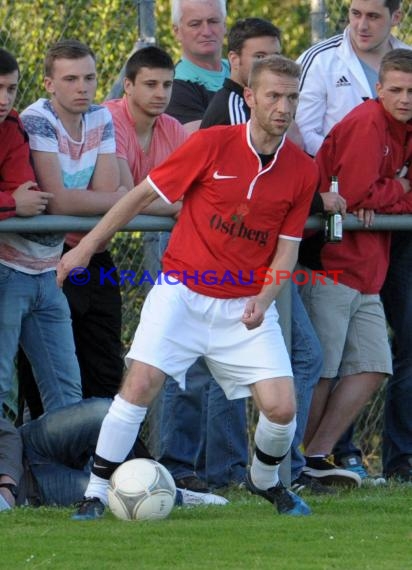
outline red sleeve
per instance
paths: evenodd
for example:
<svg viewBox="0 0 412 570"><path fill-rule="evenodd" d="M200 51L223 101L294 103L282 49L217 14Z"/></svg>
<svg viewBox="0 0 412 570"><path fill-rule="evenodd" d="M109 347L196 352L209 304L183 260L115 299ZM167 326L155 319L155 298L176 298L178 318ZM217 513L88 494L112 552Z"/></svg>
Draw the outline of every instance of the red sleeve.
<svg viewBox="0 0 412 570"><path fill-rule="evenodd" d="M205 166L210 155L209 150L209 145L205 144L204 135L204 131L198 131L193 134L159 166L152 169L148 177L148 181L152 186L167 202L172 203L180 199L192 186L198 179L199 175L205 172Z"/></svg>
<svg viewBox="0 0 412 570"><path fill-rule="evenodd" d="M10 193L6 192L0 192L0 220L15 216L16 215L15 206L15 201L13 197Z"/></svg>
<svg viewBox="0 0 412 570"><path fill-rule="evenodd" d="M35 181L35 175L30 160L30 152L28 139L17 113L12 111L3 124L4 127L1 134L2 141L2 149L0 152L0 219L4 219L15 215L15 201L12 194L20 185L28 181Z"/></svg>
<svg viewBox="0 0 412 570"><path fill-rule="evenodd" d="M362 119L358 121L354 116L353 120L345 120L334 127L330 134L325 140L316 157L321 173L321 183L320 192L328 192L332 174L337 176L339 181L339 192L346 198L348 211L352 211L362 208L372 209L380 211L393 205L403 198L404 192L400 182L386 172L384 164L386 144L380 126L371 121L366 124Z"/></svg>
<svg viewBox="0 0 412 570"><path fill-rule="evenodd" d="M3 151L0 156L0 191L14 191L22 184L28 181L35 181L35 175L30 160L30 150L27 136L20 120L16 114L10 114L5 123L7 129L2 136L6 139L2 141Z"/></svg>
<svg viewBox="0 0 412 570"><path fill-rule="evenodd" d="M412 190L411 192L405 193L401 199L396 203L390 206L384 207L379 208L381 209L376 210L376 213L381 214L412 214Z"/></svg>

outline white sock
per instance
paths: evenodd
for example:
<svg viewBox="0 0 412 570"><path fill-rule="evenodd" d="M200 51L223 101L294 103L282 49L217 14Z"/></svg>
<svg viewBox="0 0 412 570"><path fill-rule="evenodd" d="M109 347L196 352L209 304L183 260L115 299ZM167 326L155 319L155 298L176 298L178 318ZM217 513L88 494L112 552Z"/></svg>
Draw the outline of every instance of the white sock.
<svg viewBox="0 0 412 570"><path fill-rule="evenodd" d="M141 423L146 415L147 408L134 405L123 399L120 395L116 395L103 421L98 440L96 450L97 455L108 461L122 463L132 448L139 431ZM92 473L90 479L85 495L87 497L98 497L107 505L107 489L108 481Z"/></svg>
<svg viewBox="0 0 412 570"><path fill-rule="evenodd" d="M91 473L88 485L84 495L87 499L87 497L95 497L100 499L102 503L106 506L108 505L108 494L107 492L109 481L98 476L93 473Z"/></svg>
<svg viewBox="0 0 412 570"><path fill-rule="evenodd" d="M257 459L256 454L254 454L250 471L253 484L259 489L268 489L274 486L278 483L279 479L278 473L279 471L279 465L269 465L264 463Z"/></svg>
<svg viewBox="0 0 412 570"><path fill-rule="evenodd" d="M255 443L257 448L262 452L275 460L281 460L288 452L292 443L296 427L296 417L288 424L284 425L271 422L260 412L258 424L255 433ZM275 464L267 463L257 457L255 452L252 462L251 469L251 475L252 481L259 489L267 489L274 486L278 483L279 479L278 473L279 469L279 464Z"/></svg>

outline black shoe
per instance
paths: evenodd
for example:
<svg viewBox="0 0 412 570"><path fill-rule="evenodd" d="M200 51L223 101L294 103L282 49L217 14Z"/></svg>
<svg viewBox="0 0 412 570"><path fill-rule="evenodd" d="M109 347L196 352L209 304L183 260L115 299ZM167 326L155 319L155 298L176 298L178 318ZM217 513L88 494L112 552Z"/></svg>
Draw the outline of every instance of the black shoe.
<svg viewBox="0 0 412 570"><path fill-rule="evenodd" d="M308 492L312 494L322 495L331 494L336 494L336 489L332 487L323 484L318 480L302 472L297 479L294 480L291 485L291 489L294 493L299 494L302 492Z"/></svg>
<svg viewBox="0 0 412 570"><path fill-rule="evenodd" d="M333 462L326 457L312 457L306 456L305 458L306 464L302 471L307 475L318 480L327 485L335 485L347 487L361 487L361 479L358 474L348 470L337 467Z"/></svg>
<svg viewBox="0 0 412 570"><path fill-rule="evenodd" d="M285 514L295 516L303 516L311 514L311 510L307 504L302 499L292 492L287 490L279 480L277 485L266 490L258 489L253 483L251 479L250 472L247 472L245 480L246 488L252 493L261 496L275 506L280 514Z"/></svg>
<svg viewBox="0 0 412 570"><path fill-rule="evenodd" d="M91 497L89 498L85 498L75 506L77 506L77 511L71 516L72 520L94 520L102 517L106 508L99 498Z"/></svg>
<svg viewBox="0 0 412 570"><path fill-rule="evenodd" d="M190 490L191 491L203 493L209 493L210 491L205 481L201 480L201 479L194 475L189 475L189 476L177 479L175 478L174 480L177 488Z"/></svg>
<svg viewBox="0 0 412 570"><path fill-rule="evenodd" d="M412 483L412 457L408 457L405 462L399 465L391 471L386 474L387 477L396 481L403 483Z"/></svg>

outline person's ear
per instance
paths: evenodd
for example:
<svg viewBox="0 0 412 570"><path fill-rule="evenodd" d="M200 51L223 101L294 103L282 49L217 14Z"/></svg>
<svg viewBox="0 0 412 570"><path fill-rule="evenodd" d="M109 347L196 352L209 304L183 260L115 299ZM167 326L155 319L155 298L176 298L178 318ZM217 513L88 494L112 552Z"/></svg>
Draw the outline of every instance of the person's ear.
<svg viewBox="0 0 412 570"><path fill-rule="evenodd" d="M229 60L231 70L237 70L239 67L239 63L240 57L238 53L234 51L229 51L227 56L228 62Z"/></svg>
<svg viewBox="0 0 412 570"><path fill-rule="evenodd" d="M125 77L123 81L123 89L126 94L129 94L130 87L134 84L133 83L129 78Z"/></svg>
<svg viewBox="0 0 412 570"><path fill-rule="evenodd" d="M50 94L54 94L55 89L54 88L54 83L52 78L47 76L45 77L44 78L44 86L46 91Z"/></svg>
<svg viewBox="0 0 412 570"><path fill-rule="evenodd" d="M180 35L179 26L175 24L173 24L172 27L173 33L176 39L180 41Z"/></svg>
<svg viewBox="0 0 412 570"><path fill-rule="evenodd" d="M244 98L246 103L250 109L254 108L255 104L255 99L253 90L249 87L245 86L247 87L244 87L244 94L243 92Z"/></svg>
<svg viewBox="0 0 412 570"><path fill-rule="evenodd" d="M400 9L394 11L391 18L391 22L392 26L395 26L400 24L403 15Z"/></svg>
<svg viewBox="0 0 412 570"><path fill-rule="evenodd" d="M378 99L381 100L381 96L383 91L383 84L378 81L376 84L376 91Z"/></svg>

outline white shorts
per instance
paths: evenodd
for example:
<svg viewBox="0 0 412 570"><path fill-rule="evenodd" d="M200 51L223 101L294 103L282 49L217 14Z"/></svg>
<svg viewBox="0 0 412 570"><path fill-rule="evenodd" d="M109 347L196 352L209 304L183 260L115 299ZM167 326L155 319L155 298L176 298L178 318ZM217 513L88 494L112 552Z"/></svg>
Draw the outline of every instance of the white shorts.
<svg viewBox="0 0 412 570"><path fill-rule="evenodd" d="M175 379L183 390L185 388L185 373L198 357L203 356L213 376L222 388L229 399L245 397L250 395L250 384L267 379L293 376L290 361L278 321L278 314L274 303L267 311L261 326L253 330L247 330L241 319L248 298L219 299L202 295L191 290L181 283L167 285L162 279L162 284L155 285L150 292L142 308L141 319L130 350L126 356L126 364L130 365L130 360L140 361L154 366Z"/></svg>

